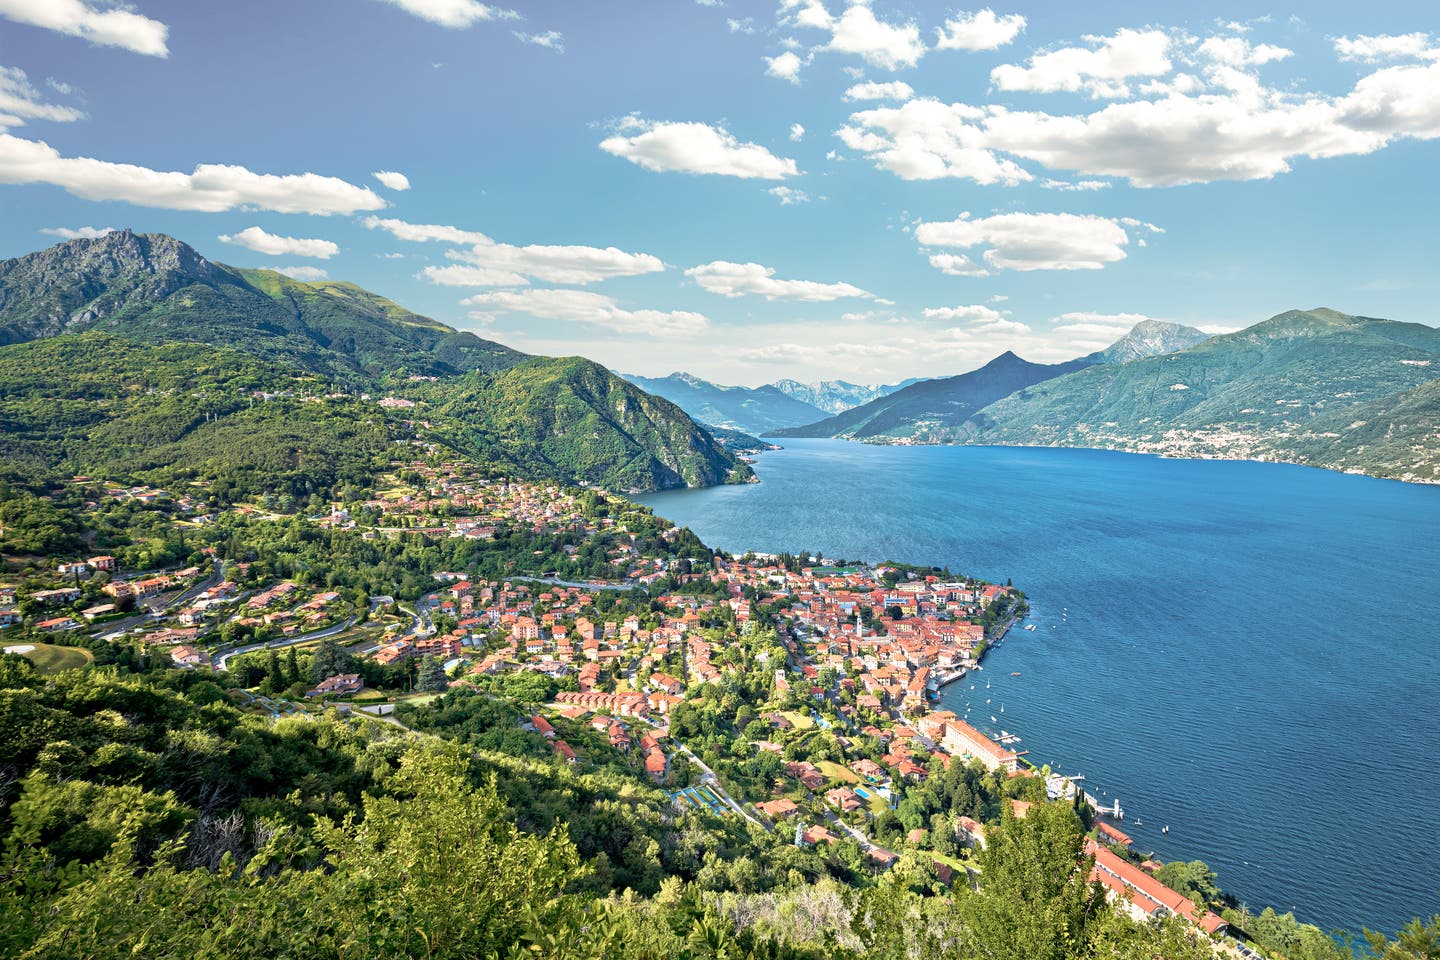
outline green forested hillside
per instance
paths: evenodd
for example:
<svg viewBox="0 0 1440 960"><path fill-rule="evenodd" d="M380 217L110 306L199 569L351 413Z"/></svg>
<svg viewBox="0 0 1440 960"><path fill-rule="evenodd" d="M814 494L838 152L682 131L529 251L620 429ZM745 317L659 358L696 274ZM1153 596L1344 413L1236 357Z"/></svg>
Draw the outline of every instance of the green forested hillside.
<svg viewBox="0 0 1440 960"><path fill-rule="evenodd" d="M1440 331L1428 326L1351 316L1324 309L1285 313L1236 333L1215 337L1185 351L1119 365L1099 365L1030 387L987 408L958 431L957 438L976 442L1109 447L1184 456L1248 457L1292 461L1410 479L1440 479L1440 443L1434 442L1439 426L1429 391L1402 397L1440 376ZM1399 451L1396 434L1415 440Z"/></svg>
<svg viewBox="0 0 1440 960"><path fill-rule="evenodd" d="M77 240L0 264L0 345L0 408L0 427L10 445L4 464L7 473L35 475L49 469L141 473L163 467L250 488L267 481L282 489L307 480L328 487L347 463L361 463L396 434L376 429L385 412L360 400L362 393L413 393L427 400L427 415L454 418L438 428L465 450L516 473L637 490L751 479L751 472L675 406L644 394L595 363L532 357L425 318L350 283L300 283L272 271L235 269L211 262L174 238L121 231L93 240Z"/></svg>

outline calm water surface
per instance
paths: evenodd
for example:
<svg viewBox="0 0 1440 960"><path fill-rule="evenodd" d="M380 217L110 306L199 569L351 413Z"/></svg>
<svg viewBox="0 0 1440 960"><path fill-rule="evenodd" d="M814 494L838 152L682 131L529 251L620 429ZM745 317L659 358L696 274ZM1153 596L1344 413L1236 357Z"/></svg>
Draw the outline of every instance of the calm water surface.
<svg viewBox="0 0 1440 960"><path fill-rule="evenodd" d="M984 729L1016 732L1033 760L1086 776L1090 789L1121 800L1127 832L1165 859L1204 859L1252 910L1269 905L1325 927L1394 929L1413 916L1440 910L1440 490L1283 465L1159 459L1098 451L971 447L875 447L838 441L798 440L759 459L761 484L661 493L643 499L658 512L692 528L708 543L732 551L822 550L829 557L942 564L993 581L1011 580L1031 598L1035 631L1014 630L975 676L946 689L942 702Z"/></svg>

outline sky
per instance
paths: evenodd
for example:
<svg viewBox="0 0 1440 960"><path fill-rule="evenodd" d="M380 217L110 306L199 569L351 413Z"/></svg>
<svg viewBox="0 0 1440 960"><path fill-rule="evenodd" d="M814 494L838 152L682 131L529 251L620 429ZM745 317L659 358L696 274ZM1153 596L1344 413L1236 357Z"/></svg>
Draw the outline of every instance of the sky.
<svg viewBox="0 0 1440 960"><path fill-rule="evenodd" d="M358 283L413 310L534 354L589 356L620 372L659 376L682 370L725 384L757 385L784 377L878 383L967 372L1007 349L1036 362L1059 362L1105 346L1146 316L1227 332L1295 307L1437 324L1436 224L1440 216L1440 7L1429 1L1366 3L1000 3L988 6L882 0L654 0L481 3L476 0L132 0L0 0L0 258L117 228L173 234L217 262Z"/></svg>

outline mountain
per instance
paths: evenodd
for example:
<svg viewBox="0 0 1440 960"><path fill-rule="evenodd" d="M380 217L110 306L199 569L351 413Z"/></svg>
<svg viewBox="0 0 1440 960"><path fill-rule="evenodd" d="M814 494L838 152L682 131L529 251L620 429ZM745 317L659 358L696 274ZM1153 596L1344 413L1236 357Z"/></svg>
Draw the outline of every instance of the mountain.
<svg viewBox="0 0 1440 960"><path fill-rule="evenodd" d="M804 383L791 379L777 380L772 386L790 396L830 414L837 414L890 394L919 381L919 378L912 378L893 385L860 385L841 380L824 380L808 383Z"/></svg>
<svg viewBox="0 0 1440 960"><path fill-rule="evenodd" d="M686 373L675 373L663 378L649 378L627 374L626 379L649 392L670 400L698 421L754 434L812 422L826 416L825 411L792 397L771 385L754 388L718 385Z"/></svg>
<svg viewBox="0 0 1440 960"><path fill-rule="evenodd" d="M927 443L942 439L988 405L1020 389L1073 371L1088 365L1087 361L1077 360L1055 365L1034 364L1008 351L977 370L956 376L916 382L893 393L821 421L795 428L772 431L771 437L837 437L878 440L909 439Z"/></svg>
<svg viewBox="0 0 1440 960"><path fill-rule="evenodd" d="M1440 386L1440 330L1425 325L1354 316L1324 309L1285 312L1244 330L1212 338L1180 352L1118 364L1097 365L1030 387L987 408L956 433L953 439L984 443L1102 447L1179 456L1282 460L1406 479L1440 480Z"/></svg>
<svg viewBox="0 0 1440 960"><path fill-rule="evenodd" d="M1209 339L1210 335L1192 327L1171 322L1148 319L1139 322L1124 336L1105 349L1081 358L1091 363L1123 364L1136 360L1183 350Z"/></svg>
<svg viewBox="0 0 1440 960"><path fill-rule="evenodd" d="M63 406L80 382L96 386L77 414L83 424L51 423L71 444L29 447L28 470L79 469L86 460L79 448L109 449L111 432L125 434L125 425L88 421L102 403L123 408L127 423L155 423L155 431L135 430L123 452L131 463L145 462L147 450L177 444L176 452L203 461L203 444L184 445L187 438L214 432L217 421L197 419L200 402L188 413L173 395L153 391L138 407L130 393L138 383L156 389L146 366L121 361L162 359L141 346L173 348L181 344L209 348L166 353L166 390L196 390L218 377L221 394L234 399L248 389L266 394L388 393L421 401L459 451L489 457L516 473L635 491L753 479L752 471L672 403L647 395L596 364L576 358L535 358L423 317L350 283L301 283L272 271L239 269L209 261L178 239L123 230L99 238L69 241L43 251L0 262L0 345L0 367L39 364L56 375L45 384L8 382L10 393L0 392L0 423L8 437L24 435L36 389ZM290 437L278 424L266 424L252 439L280 451L331 445L315 422L322 407L311 403L289 411L310 439ZM221 404L211 413L224 419L242 415L239 406ZM116 379L111 368L124 369L130 379Z"/></svg>

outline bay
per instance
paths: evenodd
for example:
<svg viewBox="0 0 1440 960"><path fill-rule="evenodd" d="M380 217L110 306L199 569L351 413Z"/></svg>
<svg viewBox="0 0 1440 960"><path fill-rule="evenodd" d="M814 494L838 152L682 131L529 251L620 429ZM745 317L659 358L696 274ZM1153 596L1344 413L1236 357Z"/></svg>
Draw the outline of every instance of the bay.
<svg viewBox="0 0 1440 960"><path fill-rule="evenodd" d="M1218 871L1221 884L1257 911L1269 905L1326 928L1394 930L1412 917L1440 910L1440 489L1276 464L1165 459L1091 450L966 447L881 447L826 440L795 440L759 459L761 484L666 492L641 498L657 512L695 530L708 544L731 551L821 550L826 556L942 565L993 581L1011 580L1030 596L1035 632L1015 629L975 676L945 689L941 701L985 729L1019 734L1032 760L1086 776L1090 789L1126 809L1125 830L1163 859L1203 859Z"/></svg>

